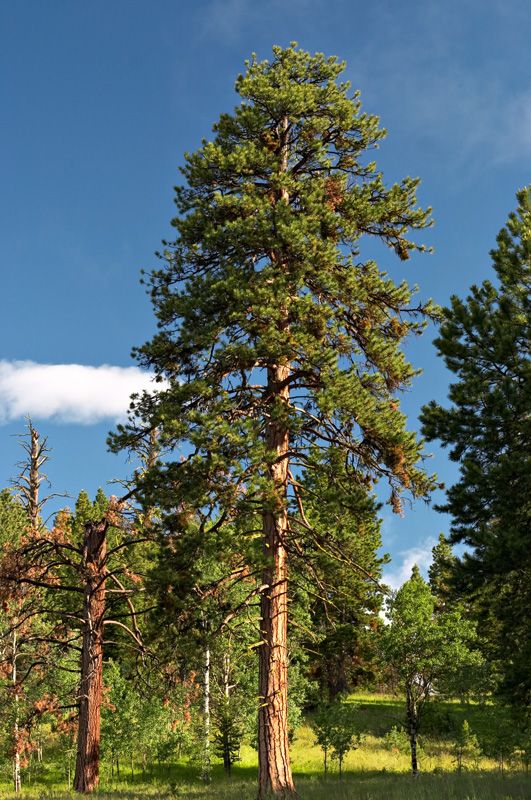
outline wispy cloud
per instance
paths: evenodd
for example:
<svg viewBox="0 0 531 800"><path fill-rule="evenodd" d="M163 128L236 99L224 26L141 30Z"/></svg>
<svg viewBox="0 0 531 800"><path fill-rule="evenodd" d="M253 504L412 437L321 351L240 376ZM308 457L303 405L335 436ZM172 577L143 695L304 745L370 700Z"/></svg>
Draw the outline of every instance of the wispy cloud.
<svg viewBox="0 0 531 800"><path fill-rule="evenodd" d="M418 545L409 549L399 552L395 559L396 565L388 571L384 571L382 582L388 585L394 590L398 589L401 585L411 577L412 568L416 564L422 573L426 574L432 560L432 549L437 543L435 538L429 537Z"/></svg>
<svg viewBox="0 0 531 800"><path fill-rule="evenodd" d="M248 0L215 0L202 12L202 32L204 36L213 37L229 42L235 41L239 36L243 27L256 10L253 3Z"/></svg>
<svg viewBox="0 0 531 800"><path fill-rule="evenodd" d="M121 367L105 365L95 367L76 364L40 364L30 361L4 361L0 362L0 423L6 423L28 415L35 419L50 419L67 423L92 424L107 419L120 419L125 417L129 404L131 394L154 389L151 375L136 367Z"/></svg>
<svg viewBox="0 0 531 800"><path fill-rule="evenodd" d="M470 41L485 16L491 29L495 28L505 44L511 31L517 41L525 27L522 22L519 32L503 3L494 0L485 4L470 0L467 15L462 14L463 0L451 0L443 4L435 0L428 0L423 6L422 13L413 15L404 14L402 6L390 4L386 7L385 24L379 33L380 46L375 57L373 41L367 43L348 61L354 82L363 89L362 96L378 109L383 107L397 112L391 134L396 135L396 124L403 124L402 133L415 129L427 146L445 151L444 163L466 171L484 163L486 158L498 164L508 163L531 154L531 85L526 73L515 78L509 70L515 66L500 58L494 47L488 58L470 48ZM515 1L515 8L529 17L528 4L520 4Z"/></svg>
<svg viewBox="0 0 531 800"><path fill-rule="evenodd" d="M212 0L201 8L201 21L199 29L202 37L214 40L218 45L221 41L227 44L233 44L244 37L249 40L249 32L266 28L277 23L277 27L280 33L272 43L287 44L286 37L283 28L295 19L303 19L323 6L322 0L291 0L288 5L282 0L270 0L265 4L259 4L251 0ZM260 57L269 57L270 53L261 54Z"/></svg>
<svg viewBox="0 0 531 800"><path fill-rule="evenodd" d="M488 156L500 165L531 154L531 91L524 90L508 96L503 83L495 79L481 81L477 74L470 74L456 65L447 69L444 75L425 73L418 78L417 96L409 95L409 111L412 119L416 119L426 135L433 140L447 141L451 133L459 144L453 157L455 163L461 165L474 156L476 163Z"/></svg>
<svg viewBox="0 0 531 800"><path fill-rule="evenodd" d="M509 103L506 112L504 125L501 131L501 144L499 160L504 161L509 161L520 154L531 155L531 89L514 97Z"/></svg>

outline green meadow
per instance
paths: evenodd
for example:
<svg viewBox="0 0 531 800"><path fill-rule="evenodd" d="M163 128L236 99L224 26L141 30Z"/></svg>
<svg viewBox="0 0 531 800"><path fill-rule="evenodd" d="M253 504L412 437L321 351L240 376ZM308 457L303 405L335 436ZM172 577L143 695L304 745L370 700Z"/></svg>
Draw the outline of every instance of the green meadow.
<svg viewBox="0 0 531 800"><path fill-rule="evenodd" d="M346 756L341 779L335 761L329 761L328 775L324 778L322 751L315 745L310 714L296 733L292 746L292 755L296 784L301 800L447 800L479 800L519 798L531 798L531 780L518 753L503 761L503 770L499 758L482 756L460 773L456 769L453 731L466 719L481 742L488 740L497 719L500 727L506 723L493 706L452 702L432 702L424 717L424 733L420 738L420 776L414 779L410 774L409 754L402 745L398 746L386 736L393 727L400 728L405 718L401 699L391 695L357 694L349 700L356 708L356 724L362 735L361 745ZM240 759L229 778L224 773L221 763L213 764L211 784L205 785L200 779L198 766L185 760L175 763L150 765L143 772L141 764L122 764L120 776L111 776L109 764L103 759L101 784L96 796L117 800L140 800L144 798L192 798L196 800L255 800L257 753L248 745L243 745ZM47 756L30 777L25 769L23 794L42 800L64 800L75 795L68 790L68 760L58 752ZM9 764L4 764L2 772L2 798L10 797Z"/></svg>

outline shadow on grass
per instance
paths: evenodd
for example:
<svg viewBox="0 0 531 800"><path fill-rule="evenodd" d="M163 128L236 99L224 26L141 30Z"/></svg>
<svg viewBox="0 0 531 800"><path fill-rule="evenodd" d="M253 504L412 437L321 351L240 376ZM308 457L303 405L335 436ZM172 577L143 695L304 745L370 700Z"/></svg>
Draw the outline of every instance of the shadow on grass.
<svg viewBox="0 0 531 800"><path fill-rule="evenodd" d="M409 775L374 771L354 776L350 773L342 778L321 778L296 775L296 782L300 800L465 800L528 800L531 796L531 780L522 775L503 776L477 773L455 774L422 774L416 779ZM170 783L137 787L122 786L111 789L102 788L95 796L100 800L147 800L156 798L163 800L256 800L256 772L244 768L245 777L239 772L230 779L216 777L210 785L176 781ZM30 796L43 800L67 800L80 796L69 792L45 790L41 788L40 792L31 792ZM0 795L4 799L13 796L5 793ZM253 776L246 776L249 771L254 772Z"/></svg>
<svg viewBox="0 0 531 800"><path fill-rule="evenodd" d="M422 719L422 735L434 736L442 740L455 738L455 733L461 728L463 721L467 720L473 731L481 737L485 736L502 722L507 720L508 714L506 710L489 704L465 703L433 699L424 707ZM369 698L352 696L349 701L357 708L356 718L360 731L379 737L384 736L393 726L402 727L406 726L405 704L402 698Z"/></svg>

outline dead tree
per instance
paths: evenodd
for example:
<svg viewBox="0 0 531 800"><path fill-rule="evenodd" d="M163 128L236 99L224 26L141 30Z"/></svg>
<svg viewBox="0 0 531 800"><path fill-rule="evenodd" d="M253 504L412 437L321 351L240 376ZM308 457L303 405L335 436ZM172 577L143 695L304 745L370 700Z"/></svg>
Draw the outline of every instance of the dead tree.
<svg viewBox="0 0 531 800"><path fill-rule="evenodd" d="M60 511L52 528L45 527L41 519L43 501L39 496L39 487L44 478L41 469L47 458L46 440L42 440L29 422L29 442L23 442L29 459L15 484L30 521L25 531L5 549L0 559L0 579L3 596L22 599L17 615L10 620L10 633L20 650L18 632L37 617L46 623L46 632L39 632L39 643L48 650L44 655L35 655L34 661L25 668L26 676L39 664L54 668L63 668L79 674L79 688L75 703L78 711L77 755L74 788L80 792L91 792L97 787L99 779L101 705L102 701L104 634L105 627L113 625L126 632L138 650L143 649L133 596L143 590L137 577L133 582L127 566L127 553L130 548L149 539L137 532L133 515L125 506L133 492L120 500L111 498L104 513L97 518L85 521L80 536L74 536L72 515L68 510ZM18 720L15 721L14 769L15 787L20 784L20 754L18 750ZM56 646L74 656L68 667L61 667L53 656ZM17 676L15 647L13 651L13 670L16 698L24 677ZM80 602L64 604L48 601L66 592ZM118 543L108 546L107 535L110 528L120 532ZM114 614L118 602L123 606Z"/></svg>
<svg viewBox="0 0 531 800"><path fill-rule="evenodd" d="M22 752L21 735L20 704L24 679L30 674L19 671L18 664L20 660L28 657L27 649L29 644L32 651L30 657L38 660L39 656L30 644L34 644L28 610L35 601L34 593L28 592L28 586L19 586L16 592L9 591L9 602L5 603L11 614L7 632L10 643L10 673L14 704L14 715L12 736L13 744L13 787L16 794L22 789L21 766L21 756ZM27 456L18 464L20 471L13 483L13 488L24 512L24 523L20 530L12 533L21 538L35 536L42 524L41 513L50 496L41 496L40 492L41 484L48 479L42 469L48 458L49 449L46 438L41 438L29 418L27 424L27 432L20 437L22 446Z"/></svg>

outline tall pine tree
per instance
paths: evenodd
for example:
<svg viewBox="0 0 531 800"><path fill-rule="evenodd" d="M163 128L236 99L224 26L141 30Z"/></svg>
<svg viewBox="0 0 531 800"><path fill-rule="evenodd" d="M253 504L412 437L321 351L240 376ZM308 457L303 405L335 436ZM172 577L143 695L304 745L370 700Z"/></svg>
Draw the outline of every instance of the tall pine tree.
<svg viewBox="0 0 531 800"><path fill-rule="evenodd" d="M353 485L364 485L382 477L389 481L393 507L398 512L403 489L424 497L433 483L418 466L420 447L415 435L407 431L394 394L415 375L400 349L405 335L422 330L425 316L434 314L431 304L413 305L407 283L395 284L375 262L360 255L362 237L376 239L404 260L419 247L409 238L411 230L429 226L429 213L416 206L417 179L408 178L388 188L369 155L385 135L376 117L362 112L359 98L340 77L345 66L335 58L309 54L293 44L288 49L274 47L272 61L250 60L235 86L242 100L232 115L224 113L214 127L214 138L186 157L183 185L176 188L176 240L165 247L162 266L148 278L160 332L136 352L139 361L167 383L157 395L136 400L130 425L120 430L114 447L133 445L148 427L159 429L161 448L176 456L150 471L143 483L146 503L167 510L166 525L187 525L186 506L212 510L216 526L229 521L240 533L235 548L241 553L244 543L252 571L261 573L261 644L259 648L259 796L290 796L294 791L288 748L287 689L288 568L294 548L312 547L310 525L305 545L294 488L300 470L326 469L340 459Z"/></svg>
<svg viewBox="0 0 531 800"><path fill-rule="evenodd" d="M503 692L518 704L530 705L531 697L531 639L527 617L531 601L531 562L529 544L529 530L531 519L531 421L529 411L531 407L531 190L530 186L517 193L518 207L497 237L497 248L491 252L497 283L486 280L479 286L473 285L465 301L453 296L435 343L447 366L458 378L449 391L450 407L445 409L434 401L423 409L422 420L425 435L450 447L450 458L460 463L460 479L449 489L444 509L453 516L450 542L464 542L469 548L459 563L459 573L463 588L476 598L476 606L485 620L504 674Z"/></svg>

